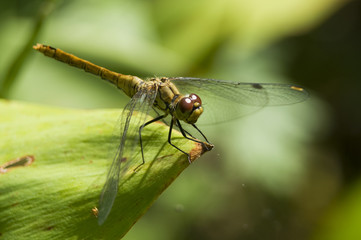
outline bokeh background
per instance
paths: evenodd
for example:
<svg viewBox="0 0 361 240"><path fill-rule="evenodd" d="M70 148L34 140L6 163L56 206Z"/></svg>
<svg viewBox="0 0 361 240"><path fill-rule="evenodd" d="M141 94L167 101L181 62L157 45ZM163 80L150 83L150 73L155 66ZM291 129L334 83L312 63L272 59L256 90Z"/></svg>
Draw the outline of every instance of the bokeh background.
<svg viewBox="0 0 361 240"><path fill-rule="evenodd" d="M227 123L202 128L216 148L193 164L174 182L127 234L124 239L322 239L361 239L361 110L361 1L313 0L255 0L251 1L223 0L174 1L164 0L113 0L109 1L81 0L72 1L16 0L0 2L0 93L2 98L70 108L123 108L128 100L121 92L91 75L45 57L30 48L38 42L59 48L112 70L141 77L166 76L187 76L249 82L297 83L309 90L310 98L303 103L281 107L270 107L252 115Z"/></svg>

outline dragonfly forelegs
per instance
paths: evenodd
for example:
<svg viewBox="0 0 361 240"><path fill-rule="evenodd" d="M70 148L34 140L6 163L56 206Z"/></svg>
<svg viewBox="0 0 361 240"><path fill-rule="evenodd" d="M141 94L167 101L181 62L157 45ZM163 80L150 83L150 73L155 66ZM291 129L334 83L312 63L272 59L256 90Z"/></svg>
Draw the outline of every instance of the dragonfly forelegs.
<svg viewBox="0 0 361 240"><path fill-rule="evenodd" d="M197 138L195 137L190 133L187 131L187 130L183 129L185 133L189 135L191 137L195 139ZM176 126L180 129L178 122L180 121L177 121L176 124Z"/></svg>
<svg viewBox="0 0 361 240"><path fill-rule="evenodd" d="M172 118L170 123L170 127L168 137L168 143L175 148L185 154L186 154L188 159L189 163L191 163L190 155L186 152L182 150L171 142L171 136L174 123L177 125L180 130L184 138L196 142L206 145L205 143L197 139L190 134L190 133L183 129L179 120L177 119ZM144 127L154 122L162 119L166 117L167 115L168 114L164 115L161 115L147 122L139 127L139 137L141 150L142 158L142 163L138 166L135 168L137 169L145 163L143 146L142 137L141 133ZM195 124L191 124L202 136L206 141L208 143L209 143L207 139L203 133L197 128ZM188 137L187 134L190 136L192 137Z"/></svg>
<svg viewBox="0 0 361 240"><path fill-rule="evenodd" d="M203 144L203 145L207 150L211 150L207 147L207 143L206 145L203 141L201 141L194 137L186 131L185 131L181 125L179 120L177 118L177 125L179 128L182 134L186 139ZM206 141L209 145L210 144L208 140L205 136L195 124L191 124L202 136ZM189 138L186 134L186 133L192 137L193 138Z"/></svg>
<svg viewBox="0 0 361 240"><path fill-rule="evenodd" d="M202 136L206 141L206 142L210 144L210 143L206 137L202 132L195 124L191 124Z"/></svg>
<svg viewBox="0 0 361 240"><path fill-rule="evenodd" d="M199 133L200 131L200 133L204 138L207 142L208 143L209 143L207 139L201 131L193 124L192 124L194 128L196 128ZM191 133L190 134L187 130L183 129L185 133L192 137L192 138L196 139L196 137L194 137ZM153 109L158 116L160 116L160 115L157 110L153 107ZM162 122L167 125L169 124L164 120L164 119L163 117ZM179 129L179 124L178 122L180 121L178 121L177 120L176 125Z"/></svg>

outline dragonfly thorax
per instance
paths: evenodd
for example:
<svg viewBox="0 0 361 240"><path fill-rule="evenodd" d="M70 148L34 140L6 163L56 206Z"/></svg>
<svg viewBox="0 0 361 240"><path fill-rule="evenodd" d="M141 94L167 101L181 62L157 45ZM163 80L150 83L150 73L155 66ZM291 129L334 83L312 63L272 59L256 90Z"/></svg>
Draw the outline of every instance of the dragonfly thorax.
<svg viewBox="0 0 361 240"><path fill-rule="evenodd" d="M183 97L178 100L175 106L175 108L174 115L177 119L182 120L190 124L195 124L198 119L203 112L203 109L201 99L195 94L190 94L188 95Z"/></svg>

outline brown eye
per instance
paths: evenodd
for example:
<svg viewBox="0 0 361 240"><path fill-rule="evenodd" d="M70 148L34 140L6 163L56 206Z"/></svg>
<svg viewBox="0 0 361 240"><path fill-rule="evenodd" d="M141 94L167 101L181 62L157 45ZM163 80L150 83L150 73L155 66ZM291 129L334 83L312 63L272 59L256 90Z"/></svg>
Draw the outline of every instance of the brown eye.
<svg viewBox="0 0 361 240"><path fill-rule="evenodd" d="M189 95L189 98L193 100L191 101L198 102L201 106L202 104L202 102L199 96L195 94L194 95L193 93Z"/></svg>
<svg viewBox="0 0 361 240"><path fill-rule="evenodd" d="M188 97L186 97L182 98L179 102L179 107L182 113L189 112L191 112L193 108L193 104L192 100Z"/></svg>

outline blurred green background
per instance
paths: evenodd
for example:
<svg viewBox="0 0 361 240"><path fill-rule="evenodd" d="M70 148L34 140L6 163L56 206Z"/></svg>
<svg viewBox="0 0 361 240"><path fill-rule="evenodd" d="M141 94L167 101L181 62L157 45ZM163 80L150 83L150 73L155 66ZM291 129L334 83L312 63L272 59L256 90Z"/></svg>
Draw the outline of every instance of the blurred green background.
<svg viewBox="0 0 361 240"><path fill-rule="evenodd" d="M165 192L123 239L205 239L361 239L361 183L360 179L361 159L361 93L361 1L313 0L257 0L249 1L223 0L205 1L134 0L110 1L81 0L71 1L17 0L0 2L0 93L3 98L70 108L123 108L129 99L116 89L93 76L45 57L32 50L31 46L37 42L53 46L118 72L142 77L163 76L187 76L249 82L297 83L310 91L311 97L304 103L282 107L270 107L250 116L224 124L202 128L216 148L189 167Z"/></svg>

